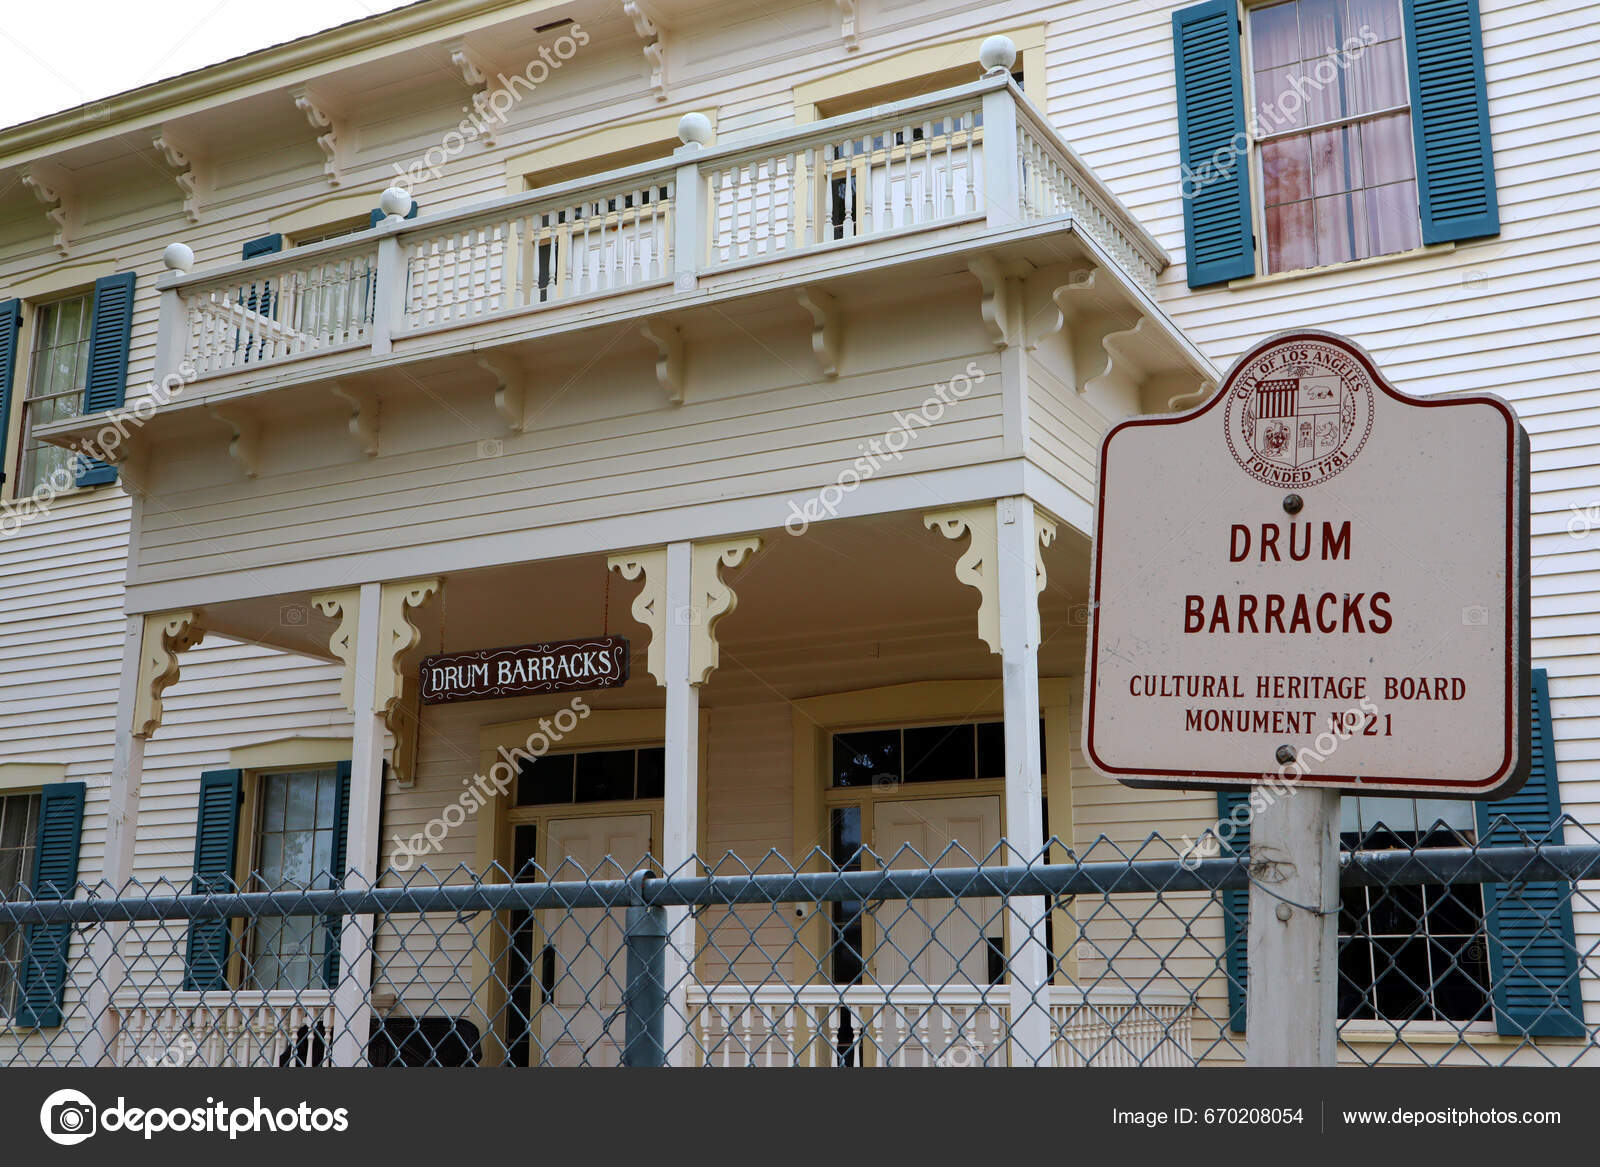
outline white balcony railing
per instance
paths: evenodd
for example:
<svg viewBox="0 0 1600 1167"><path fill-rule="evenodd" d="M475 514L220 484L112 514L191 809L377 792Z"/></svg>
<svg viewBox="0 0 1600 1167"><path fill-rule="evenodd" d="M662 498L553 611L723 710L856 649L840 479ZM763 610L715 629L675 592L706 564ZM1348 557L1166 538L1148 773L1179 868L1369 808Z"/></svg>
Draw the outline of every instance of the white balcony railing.
<svg viewBox="0 0 1600 1167"><path fill-rule="evenodd" d="M116 1023L114 1058L117 1066L186 1066L258 1068L323 1060L319 1047L334 1030L333 1003L327 990L204 993L193 991L162 992L159 1005L135 1001L114 1002L111 1007Z"/></svg>
<svg viewBox="0 0 1600 1167"><path fill-rule="evenodd" d="M689 990L691 1035L710 1066L838 1066L843 1061L860 1066L954 1067L1007 1064L1008 990L956 984L942 987L803 986L771 985L753 988L737 984ZM1058 986L1049 990L1055 1066L1192 1066L1191 1007L1187 999L1172 995L1084 993L1072 987Z"/></svg>
<svg viewBox="0 0 1600 1167"><path fill-rule="evenodd" d="M655 286L685 292L743 267L970 224L974 232L1014 229L1049 220L1068 221L1138 283L1150 289L1167 258L1159 246L1039 114L1007 75L999 71L971 84L718 147L690 140L671 157L437 216L388 220L375 229L203 273L177 272L164 279L158 375L176 372L186 360L202 378L350 349L386 354L412 337Z"/></svg>

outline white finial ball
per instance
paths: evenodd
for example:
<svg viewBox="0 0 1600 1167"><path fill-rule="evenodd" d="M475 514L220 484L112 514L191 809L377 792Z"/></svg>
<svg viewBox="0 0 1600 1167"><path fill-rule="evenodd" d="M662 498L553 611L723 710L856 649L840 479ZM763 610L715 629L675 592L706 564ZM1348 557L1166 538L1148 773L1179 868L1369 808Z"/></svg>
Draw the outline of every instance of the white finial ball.
<svg viewBox="0 0 1600 1167"><path fill-rule="evenodd" d="M712 126L706 115L696 112L691 112L684 115L678 123L678 136L684 144L708 145L712 139Z"/></svg>
<svg viewBox="0 0 1600 1167"><path fill-rule="evenodd" d="M1017 50L1013 40L1003 35L989 36L981 43L979 54L980 63L986 72L992 72L998 69L1010 70L1017 58Z"/></svg>
<svg viewBox="0 0 1600 1167"><path fill-rule="evenodd" d="M173 242L166 247L163 253L163 262L168 269L176 272L187 273L192 269L195 261L194 253L190 247L180 242Z"/></svg>
<svg viewBox="0 0 1600 1167"><path fill-rule="evenodd" d="M413 200L409 192L397 186L393 186L384 190L381 195L379 205L385 216L391 217L396 216L403 217L409 213Z"/></svg>

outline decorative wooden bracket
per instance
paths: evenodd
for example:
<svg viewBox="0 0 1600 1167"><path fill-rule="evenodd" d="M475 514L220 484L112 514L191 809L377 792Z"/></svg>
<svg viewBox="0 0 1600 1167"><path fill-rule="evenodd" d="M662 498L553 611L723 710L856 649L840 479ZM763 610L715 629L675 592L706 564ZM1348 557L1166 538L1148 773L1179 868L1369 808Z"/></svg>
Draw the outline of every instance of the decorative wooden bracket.
<svg viewBox="0 0 1600 1167"><path fill-rule="evenodd" d="M691 623L690 684L703 685L719 665L719 647L715 632L717 623L737 607L737 595L721 577L722 568L737 568L762 547L762 540L754 535L693 544L691 555L691 576L692 600L689 612L674 613L674 617Z"/></svg>
<svg viewBox="0 0 1600 1167"><path fill-rule="evenodd" d="M624 580L642 579L642 586L631 607L633 618L650 631L650 639L647 655L647 669L661 687L667 684L665 657L666 597L666 548L660 547L608 556L608 570L617 570Z"/></svg>
<svg viewBox="0 0 1600 1167"><path fill-rule="evenodd" d="M359 602L360 588L349 588L312 595L309 602L326 617L339 621L329 639L329 651L342 663L341 696L344 705L353 715L356 711L354 689L358 632L360 619Z"/></svg>
<svg viewBox="0 0 1600 1167"><path fill-rule="evenodd" d="M198 224L201 220L200 197L202 168L191 153L179 148L168 131L163 127L163 131L154 138L152 144L178 189L182 199L183 211L189 222Z"/></svg>
<svg viewBox="0 0 1600 1167"><path fill-rule="evenodd" d="M64 175L40 166L30 166L20 172L20 182L46 210L46 217L53 232L53 246L65 257L69 252L77 220L75 200Z"/></svg>
<svg viewBox="0 0 1600 1167"><path fill-rule="evenodd" d="M1136 395L1145 374L1136 356L1141 343L1151 330L1149 318L1141 315L1131 328L1116 329L1105 332L1100 339L1100 345L1105 355L1105 361L1099 372L1079 383L1078 392L1083 395L1104 390L1122 390Z"/></svg>
<svg viewBox="0 0 1600 1167"><path fill-rule="evenodd" d="M347 405L351 411L348 423L349 432L356 440L361 453L367 457L375 457L379 450L379 401L375 392L369 388L336 381L331 390L336 397Z"/></svg>
<svg viewBox="0 0 1600 1167"><path fill-rule="evenodd" d="M373 712L381 714L395 742L389 773L401 787L409 787L414 783L419 725L418 685L405 666L405 657L420 644L420 632L410 613L441 589L441 580L434 578L383 584L380 602L379 659L377 663L376 692Z"/></svg>
<svg viewBox="0 0 1600 1167"><path fill-rule="evenodd" d="M1168 399L1167 407L1170 412L1182 412L1197 406L1209 398L1217 386L1217 382L1207 379L1203 379L1195 391L1174 395Z"/></svg>
<svg viewBox="0 0 1600 1167"><path fill-rule="evenodd" d="M848 52L859 51L858 5L856 0L834 0L834 4L840 13L841 27L841 37Z"/></svg>
<svg viewBox="0 0 1600 1167"><path fill-rule="evenodd" d="M667 101L666 35L668 30L658 11L650 0L628 0L623 5L624 13L631 19L637 36L644 42L642 51L650 71L650 87L657 101Z"/></svg>
<svg viewBox="0 0 1600 1167"><path fill-rule="evenodd" d="M477 121L481 129L480 141L489 148L497 145L494 119L484 112L492 86L489 82L498 70L463 40L445 46L452 62L470 93L471 111L477 114Z"/></svg>
<svg viewBox="0 0 1600 1167"><path fill-rule="evenodd" d="M977 614L978 634L994 653L1001 653L998 601L997 537L995 505L992 501L967 505L924 514L925 527L938 530L946 539L959 539L963 533L970 535L968 546L957 559L955 570L957 581L978 590L980 600Z"/></svg>
<svg viewBox="0 0 1600 1167"><path fill-rule="evenodd" d="M133 718L133 737L149 739L160 726L163 714L162 695L179 677L180 669L178 655L201 643L204 633L198 609L145 615L142 633L141 652Z"/></svg>
<svg viewBox="0 0 1600 1167"><path fill-rule="evenodd" d="M306 118L313 131L318 131L316 141L324 156L324 174L331 186L340 186L343 179L343 157L351 145L345 121L337 115L329 104L311 91L309 87L302 86L292 91L291 95L296 107Z"/></svg>
<svg viewBox="0 0 1600 1167"><path fill-rule="evenodd" d="M646 320L641 326L641 334L656 346L658 355L655 365L656 376L670 403L681 405L684 400L684 373L685 363L684 344L680 329L663 318L657 317Z"/></svg>
<svg viewBox="0 0 1600 1167"><path fill-rule="evenodd" d="M842 341L840 315L835 297L818 287L806 285L797 292L798 303L813 317L812 348L823 375L829 378L838 377L839 352Z"/></svg>
<svg viewBox="0 0 1600 1167"><path fill-rule="evenodd" d="M211 406L210 413L230 428L233 434L228 445L230 456L242 466L247 478L253 479L258 476L260 465L260 448L261 426L258 418L244 407L237 404Z"/></svg>
<svg viewBox="0 0 1600 1167"><path fill-rule="evenodd" d="M495 409L506 422L510 432L514 434L523 433L526 422L526 386L528 378L527 368L520 358L506 352L478 354L476 364L495 378L496 384L493 397Z"/></svg>
<svg viewBox="0 0 1600 1167"><path fill-rule="evenodd" d="M980 309L983 321L996 348L1005 349L1017 339L1017 318L1020 313L1020 279L1027 269L1002 264L991 256L983 255L969 260L968 269L979 281L981 292Z"/></svg>
<svg viewBox="0 0 1600 1167"><path fill-rule="evenodd" d="M969 534L969 544L958 558L954 571L958 581L977 590L980 598L977 615L978 635L995 655L1002 652L998 595L998 528L996 503L984 501L924 514L924 525L953 540ZM1035 507L1036 534L1041 548L1051 545L1057 534L1056 523ZM1042 556L1037 558L1035 597L1043 591L1048 581Z"/></svg>
<svg viewBox="0 0 1600 1167"><path fill-rule="evenodd" d="M1065 331L1070 335L1071 327L1099 306L1102 294L1098 287L1100 271L1097 267L1072 271L1066 282L1053 288L1050 293L1052 308L1036 315L1040 325L1030 333L1027 343L1029 350L1035 349L1043 338L1052 334Z"/></svg>

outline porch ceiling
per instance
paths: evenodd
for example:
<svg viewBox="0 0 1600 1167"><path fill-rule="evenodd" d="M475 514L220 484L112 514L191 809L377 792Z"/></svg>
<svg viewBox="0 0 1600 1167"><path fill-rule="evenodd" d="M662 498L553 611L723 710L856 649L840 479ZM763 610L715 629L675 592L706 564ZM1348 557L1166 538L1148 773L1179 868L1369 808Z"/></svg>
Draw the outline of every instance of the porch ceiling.
<svg viewBox="0 0 1600 1167"><path fill-rule="evenodd" d="M702 691L705 705L733 704L932 679L999 678L1000 660L977 638L977 592L957 582L953 568L965 541L952 542L924 526L920 511L816 522L800 537L779 528L761 532L763 549L742 568L725 573L738 598L737 608L717 625L722 664ZM423 636L417 655L572 638L607 632L630 638L634 657L631 679L623 689L594 695L599 705L655 705L661 692L643 666L650 635L629 611L639 586L607 571L605 556L594 555L447 574L441 595L418 613ZM1048 584L1040 598L1042 631L1040 670L1046 676L1078 675L1082 667L1089 556L1088 540L1062 523L1056 542L1042 552ZM204 621L210 632L330 660L326 641L334 628L301 594L261 598L207 608ZM491 721L520 700L482 703Z"/></svg>

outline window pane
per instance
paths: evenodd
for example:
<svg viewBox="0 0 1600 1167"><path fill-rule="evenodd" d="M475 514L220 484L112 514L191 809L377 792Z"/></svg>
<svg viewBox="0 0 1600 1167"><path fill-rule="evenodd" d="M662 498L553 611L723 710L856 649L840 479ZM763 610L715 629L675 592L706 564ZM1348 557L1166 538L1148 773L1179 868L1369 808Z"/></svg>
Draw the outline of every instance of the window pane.
<svg viewBox="0 0 1600 1167"><path fill-rule="evenodd" d="M1420 225L1415 184L1410 181L1370 189L1365 192L1366 204L1366 215L1372 234L1369 254L1390 254L1413 249L1421 246Z"/></svg>
<svg viewBox="0 0 1600 1167"><path fill-rule="evenodd" d="M635 750L623 750L586 752L576 755L576 786L575 801L580 802L626 800L634 798L634 774Z"/></svg>
<svg viewBox="0 0 1600 1167"><path fill-rule="evenodd" d="M1362 156L1357 128L1352 125L1336 129L1313 132L1310 136L1310 153L1313 177L1312 190L1315 195L1324 196L1340 194L1363 186Z"/></svg>
<svg viewBox="0 0 1600 1167"><path fill-rule="evenodd" d="M1436 1010L1442 1018L1456 1021L1491 1020L1493 1015L1489 990L1490 979L1485 957L1485 946L1481 936L1435 939L1430 953L1435 983L1433 993Z"/></svg>
<svg viewBox="0 0 1600 1167"><path fill-rule="evenodd" d="M1250 49L1253 67L1258 70L1279 66L1292 65L1299 60L1297 6L1293 2L1251 10L1250 25L1251 32Z"/></svg>
<svg viewBox="0 0 1600 1167"><path fill-rule="evenodd" d="M1372 40L1389 40L1401 37L1402 29L1400 10L1397 0L1347 0L1348 23L1353 35Z"/></svg>
<svg viewBox="0 0 1600 1167"><path fill-rule="evenodd" d="M1371 944L1366 939L1341 939L1339 955L1339 968L1338 1005L1340 1017L1350 1019L1371 1019L1375 1017L1370 989L1373 981Z"/></svg>
<svg viewBox="0 0 1600 1167"><path fill-rule="evenodd" d="M833 740L833 785L839 787L872 786L876 776L881 783L892 784L898 782L901 776L900 735L895 729L836 735Z"/></svg>
<svg viewBox="0 0 1600 1167"><path fill-rule="evenodd" d="M1403 106L1408 103L1407 80L1401 41L1391 40L1370 46L1358 55L1353 54L1347 69L1341 70L1339 85L1343 90L1343 109L1335 116L1350 116Z"/></svg>
<svg viewBox="0 0 1600 1167"><path fill-rule="evenodd" d="M520 763L516 802L518 806L528 806L571 803L573 794L573 754L549 755L530 761Z"/></svg>
<svg viewBox="0 0 1600 1167"><path fill-rule="evenodd" d="M1005 774L1005 742L1003 722L992 722L976 726L978 759L977 778L1003 778Z"/></svg>
<svg viewBox="0 0 1600 1167"><path fill-rule="evenodd" d="M969 780L975 776L975 747L974 730L971 725L908 728L904 732L905 768L904 777L907 782L953 780Z"/></svg>
<svg viewBox="0 0 1600 1167"><path fill-rule="evenodd" d="M1311 198L1312 189L1309 139L1303 135L1263 143L1261 150L1262 171L1265 205L1269 207Z"/></svg>
<svg viewBox="0 0 1600 1167"><path fill-rule="evenodd" d="M637 797L641 799L655 799L664 797L664 749L660 747L638 750L638 759Z"/></svg>
<svg viewBox="0 0 1600 1167"><path fill-rule="evenodd" d="M267 834L262 838L257 866L257 870L262 887L266 890L276 889L283 881L284 876L283 859L283 834Z"/></svg>
<svg viewBox="0 0 1600 1167"><path fill-rule="evenodd" d="M1300 55L1302 61L1311 62L1338 51L1349 32L1343 0L1299 0L1300 32Z"/></svg>
<svg viewBox="0 0 1600 1167"><path fill-rule="evenodd" d="M1354 194L1315 199L1315 214L1317 238L1317 254L1319 264L1328 264L1366 257L1370 254L1365 200Z"/></svg>
<svg viewBox="0 0 1600 1167"><path fill-rule="evenodd" d="M1313 207L1310 200L1266 208L1269 269L1274 272L1304 269L1317 265Z"/></svg>
<svg viewBox="0 0 1600 1167"><path fill-rule="evenodd" d="M1424 939L1409 938L1405 939L1374 939L1373 946L1377 973L1374 993L1379 1014L1388 1020L1399 1021L1430 1019L1431 1014L1428 1004L1428 989L1431 983L1428 960L1428 942Z"/></svg>
<svg viewBox="0 0 1600 1167"><path fill-rule="evenodd" d="M1298 76L1298 66L1258 71L1254 74L1256 121L1260 133L1271 134L1302 128L1308 124L1308 104L1292 85Z"/></svg>
<svg viewBox="0 0 1600 1167"><path fill-rule="evenodd" d="M311 829L315 822L316 785L314 776L306 773L296 773L287 776L287 802L285 816L285 829L291 831Z"/></svg>

